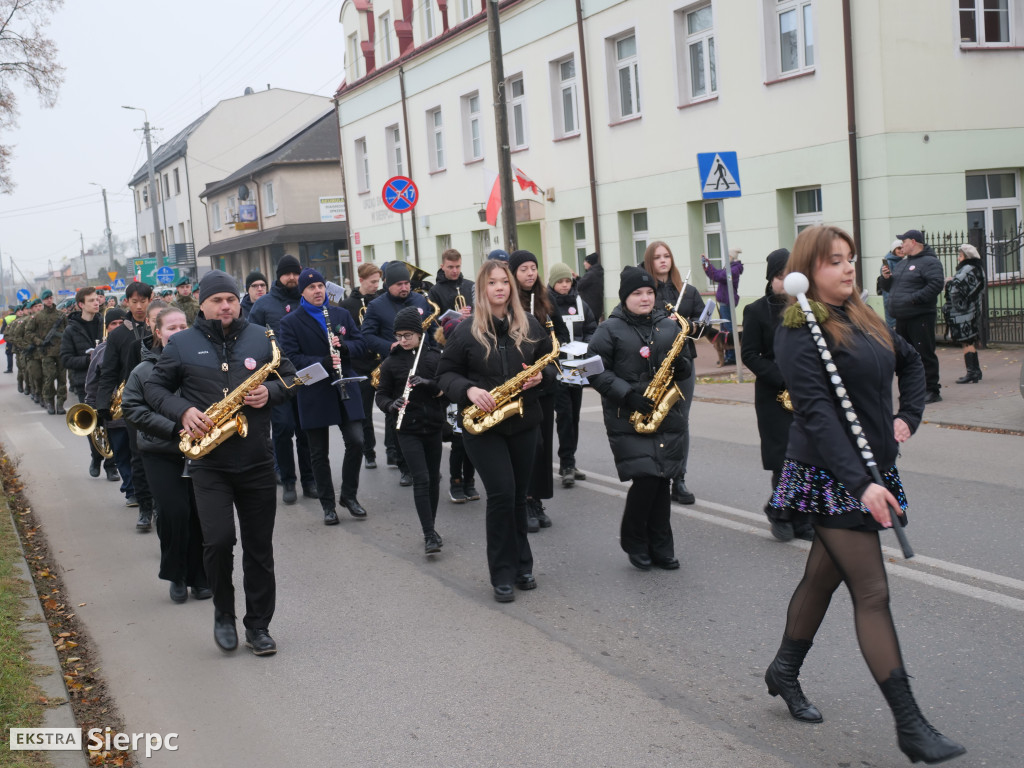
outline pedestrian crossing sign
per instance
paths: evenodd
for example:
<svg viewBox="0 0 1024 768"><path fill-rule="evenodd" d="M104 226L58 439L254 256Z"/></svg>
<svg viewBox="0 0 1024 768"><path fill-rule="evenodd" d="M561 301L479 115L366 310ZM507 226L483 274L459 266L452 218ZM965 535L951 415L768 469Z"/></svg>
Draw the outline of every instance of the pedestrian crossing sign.
<svg viewBox="0 0 1024 768"><path fill-rule="evenodd" d="M736 152L710 152L697 154L699 176L701 183L703 199L718 199L741 196L741 191Z"/></svg>

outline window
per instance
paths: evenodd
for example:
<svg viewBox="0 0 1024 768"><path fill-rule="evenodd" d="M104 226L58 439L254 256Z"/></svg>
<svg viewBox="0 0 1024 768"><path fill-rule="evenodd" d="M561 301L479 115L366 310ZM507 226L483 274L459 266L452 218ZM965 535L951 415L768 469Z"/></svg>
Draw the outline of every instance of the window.
<svg viewBox="0 0 1024 768"><path fill-rule="evenodd" d="M443 122L441 108L438 107L427 112L428 145L430 170L435 171L445 170L445 164Z"/></svg>
<svg viewBox="0 0 1024 768"><path fill-rule="evenodd" d="M184 223L178 223L178 242L183 243L187 242L186 241L185 227Z"/></svg>
<svg viewBox="0 0 1024 768"><path fill-rule="evenodd" d="M219 202L213 202L211 208L212 227L213 231L222 231L222 222L220 204Z"/></svg>
<svg viewBox="0 0 1024 768"><path fill-rule="evenodd" d="M576 259L577 271L578 276L584 274L584 261L587 255L587 247L585 223L584 219L578 219L572 222L574 243L574 251Z"/></svg>
<svg viewBox="0 0 1024 768"><path fill-rule="evenodd" d="M273 182L265 182L263 185L263 201L264 213L267 217L277 213L277 209L274 194L274 186Z"/></svg>
<svg viewBox="0 0 1024 768"><path fill-rule="evenodd" d="M681 41L680 49L681 99L683 104L717 95L717 68L712 6L708 4L693 10L682 10L677 15L677 39Z"/></svg>
<svg viewBox="0 0 1024 768"><path fill-rule="evenodd" d="M1017 171L1001 171L966 174L966 189L968 229L982 229L986 236L988 247L988 269L990 276L1001 278L1019 277L1021 273L1021 254L1015 238L1019 236L1021 217L1021 203Z"/></svg>
<svg viewBox="0 0 1024 768"><path fill-rule="evenodd" d="M436 253L438 264L442 264L442 254L451 248L451 235L449 234L436 236L435 241L436 249Z"/></svg>
<svg viewBox="0 0 1024 768"><path fill-rule="evenodd" d="M142 197L140 189L135 189L134 192L136 212L138 213L142 211Z"/></svg>
<svg viewBox="0 0 1024 768"><path fill-rule="evenodd" d="M357 180L357 189L359 193L364 193L370 191L370 182L368 157L366 139L362 138L355 141L355 157Z"/></svg>
<svg viewBox="0 0 1024 768"><path fill-rule="evenodd" d="M794 190L794 221L797 234L811 226L823 224L822 209L822 196L820 187L814 187Z"/></svg>
<svg viewBox="0 0 1024 768"><path fill-rule="evenodd" d="M390 62L392 58L391 35L391 18L390 13L384 13L379 18L380 40L380 53L384 63Z"/></svg>
<svg viewBox="0 0 1024 768"><path fill-rule="evenodd" d="M776 0L776 23L775 28L778 35L779 65L779 73L785 75L814 67L814 54L812 12L812 3L808 0Z"/></svg>
<svg viewBox="0 0 1024 768"><path fill-rule="evenodd" d="M1009 0L959 0L960 39L962 44L982 46L998 46L1011 44L1011 21Z"/></svg>
<svg viewBox="0 0 1024 768"><path fill-rule="evenodd" d="M464 158L466 162L470 162L482 159L484 155L483 150L480 106L480 98L478 93L473 93L462 97L461 101L463 121Z"/></svg>
<svg viewBox="0 0 1024 768"><path fill-rule="evenodd" d="M164 238L165 243L169 250L174 244L174 235L173 226L169 226L171 227L167 227L166 234Z"/></svg>
<svg viewBox="0 0 1024 768"><path fill-rule="evenodd" d="M635 262L638 266L643 264L648 238L647 210L639 210L631 213L632 233L632 238L635 257Z"/></svg>
<svg viewBox="0 0 1024 768"><path fill-rule="evenodd" d="M433 0L423 0L422 8L423 10L424 32L425 39L429 39L433 38L435 34L434 5Z"/></svg>
<svg viewBox="0 0 1024 768"><path fill-rule="evenodd" d="M465 20L468 19L480 11L479 4L474 8L474 0L460 0L460 4L461 20Z"/></svg>
<svg viewBox="0 0 1024 768"><path fill-rule="evenodd" d="M613 93L611 99L614 119L622 119L639 115L640 109L638 65L636 36L631 32L611 41L612 59L614 64L613 81Z"/></svg>
<svg viewBox="0 0 1024 768"><path fill-rule="evenodd" d="M149 206L149 184L143 186L141 190L142 194L142 200L145 207L148 208Z"/></svg>
<svg viewBox="0 0 1024 768"><path fill-rule="evenodd" d="M704 252L711 264L720 269L724 267L722 243L720 211L718 201L703 202L703 242ZM708 288L713 288L714 284L708 278Z"/></svg>
<svg viewBox="0 0 1024 768"><path fill-rule="evenodd" d="M226 215L229 216L231 221L234 221L236 218L237 204L237 197L231 196L228 198Z"/></svg>
<svg viewBox="0 0 1024 768"><path fill-rule="evenodd" d="M170 192L169 175L165 173L162 177L163 179L163 195L160 200L165 200L170 196Z"/></svg>
<svg viewBox="0 0 1024 768"><path fill-rule="evenodd" d="M173 171L173 178L174 182L175 196L180 195L181 192L179 170L176 167Z"/></svg>
<svg viewBox="0 0 1024 768"><path fill-rule="evenodd" d="M358 63L360 50L359 48L358 33L353 33L347 37L346 45L347 59L345 64L346 72L346 76L350 82L358 79L359 75Z"/></svg>
<svg viewBox="0 0 1024 768"><path fill-rule="evenodd" d="M400 175L404 175L403 155L400 130L397 124L385 128L388 162L389 177Z"/></svg>
<svg viewBox="0 0 1024 768"><path fill-rule="evenodd" d="M579 134L578 99L577 80L574 56L570 56L561 60L552 63L553 89L554 98L555 134L558 138Z"/></svg>
<svg viewBox="0 0 1024 768"><path fill-rule="evenodd" d="M507 80L507 94L510 146L512 150L522 149L527 146L525 91L523 77L519 75Z"/></svg>

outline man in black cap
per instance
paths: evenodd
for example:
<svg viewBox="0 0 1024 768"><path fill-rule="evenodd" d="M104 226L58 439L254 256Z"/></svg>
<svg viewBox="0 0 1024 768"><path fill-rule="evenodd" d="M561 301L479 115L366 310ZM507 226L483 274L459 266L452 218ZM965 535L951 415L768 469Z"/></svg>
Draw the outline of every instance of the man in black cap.
<svg viewBox="0 0 1024 768"><path fill-rule="evenodd" d="M310 498L318 498L311 462L309 445L304 433L298 429L298 417L296 401L292 399L272 408L272 430L276 469L283 490L282 501L289 505L296 503L296 468L292 442L293 435L298 456L298 472L304 496ZM277 279L269 292L255 301L248 317L249 322L271 328L279 337L281 320L284 316L298 308L301 296L297 283L303 268L294 256L286 253L276 266Z"/></svg>
<svg viewBox="0 0 1024 768"><path fill-rule="evenodd" d="M26 335L28 342L36 347L36 353L39 358L42 403L45 407L48 414L65 413L63 405L67 397L67 374L60 362L60 347L66 316L55 308L52 290L46 289L41 294L42 308L33 318Z"/></svg>
<svg viewBox="0 0 1024 768"><path fill-rule="evenodd" d="M182 276L176 284L177 297L170 304L185 313L188 324L191 326L194 322L199 310L199 304L192 295L192 282L190 278Z"/></svg>
<svg viewBox="0 0 1024 768"><path fill-rule="evenodd" d="M276 587L272 540L276 511L276 496L270 440L270 407L288 400L295 370L289 359L281 357L275 373L269 372L261 384L243 390L241 414L248 420L248 437L231 436L200 457L189 459L188 467L194 488L204 543L204 563L215 606L214 634L217 645L226 652L237 648L234 589L232 580L236 509L242 544L245 603L244 622L246 643L256 655L271 655L278 649L268 630L275 608ZM265 328L242 319L236 282L220 269L205 273L200 284L202 315L191 328L172 335L145 387L146 400L159 412L179 425L184 435L197 442L218 425L205 412L241 388L246 381L272 361L272 345Z"/></svg>
<svg viewBox="0 0 1024 768"><path fill-rule="evenodd" d="M406 307L414 307L425 320L431 311L427 301L421 294L412 292L409 271L402 262L389 263L384 271L385 292L369 304L361 329L363 335L370 350L379 354L383 360L398 343L394 338L394 318L398 311ZM391 414L385 416L385 442L389 466L398 466L401 472L400 485L407 486L412 485L412 477L398 447L394 432L395 415Z"/></svg>
<svg viewBox="0 0 1024 768"><path fill-rule="evenodd" d="M945 283L943 267L932 248L926 244L922 233L917 230L909 230L895 237L903 242L903 259L891 269L884 266L877 286L889 292L889 313L896 321L896 331L919 352L924 363L927 392L925 404L940 402L939 364L936 352L935 326L937 317L937 298L942 293Z"/></svg>
<svg viewBox="0 0 1024 768"><path fill-rule="evenodd" d="M242 298L240 304L243 318L248 318L254 303L268 291L268 283L266 277L259 270L248 273L245 282L245 293Z"/></svg>
<svg viewBox="0 0 1024 768"><path fill-rule="evenodd" d="M363 445L363 406L359 386L354 382L342 386L334 384L340 378L354 376L350 360L365 353L365 343L353 317L345 308L328 305L325 278L316 270L307 268L300 274L298 286L302 294L299 310L286 315L281 323L281 346L287 357L300 369L320 362L329 373L328 379L300 388L297 393L299 423L309 442L314 475L326 526L338 524L329 455L330 432L333 426L339 426L345 446L339 502L357 519L365 519L367 513L357 500Z"/></svg>
<svg viewBox="0 0 1024 768"><path fill-rule="evenodd" d="M604 316L604 271L599 259L599 254L595 252L588 255L584 260L584 274L578 278L577 286L577 292L596 317L600 323Z"/></svg>

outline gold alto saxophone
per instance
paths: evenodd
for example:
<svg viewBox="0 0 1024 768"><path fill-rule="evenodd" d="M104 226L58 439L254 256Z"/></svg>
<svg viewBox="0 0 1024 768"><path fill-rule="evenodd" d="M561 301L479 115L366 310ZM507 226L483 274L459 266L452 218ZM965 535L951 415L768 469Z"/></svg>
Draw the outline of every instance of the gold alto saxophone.
<svg viewBox="0 0 1024 768"><path fill-rule="evenodd" d="M560 347L554 332L552 323L549 319L546 324L551 336L552 351L538 359L534 364L528 367L511 379L489 392L496 404L495 410L487 412L472 404L463 411L463 426L471 434L478 435L502 422L507 418L514 415L523 416L523 402L521 396L524 382L541 371L549 364L557 361Z"/></svg>
<svg viewBox="0 0 1024 768"><path fill-rule="evenodd" d="M423 320L422 327L424 333L440 314L440 306L428 298L427 301L433 311ZM370 384L375 389L379 388L380 380L380 363L370 375Z"/></svg>
<svg viewBox="0 0 1024 768"><path fill-rule="evenodd" d="M271 360L256 371L223 399L206 409L205 415L213 421L214 427L201 438L193 438L184 433L179 443L179 449L187 458L194 459L205 456L236 433L241 437L246 437L248 432L248 423L246 417L240 411L244 404L244 397L260 386L273 373L285 384L277 370L282 357L275 340L273 331L269 327L265 333L271 344L272 354Z"/></svg>
<svg viewBox="0 0 1024 768"><path fill-rule="evenodd" d="M674 361L683 350L686 342L689 330L689 323L676 313L676 318L681 328L675 339L669 352L644 392L644 397L653 401L656 405L648 415L637 411L631 415L630 422L639 434L653 434L658 430L662 422L677 402L684 397L674 380Z"/></svg>

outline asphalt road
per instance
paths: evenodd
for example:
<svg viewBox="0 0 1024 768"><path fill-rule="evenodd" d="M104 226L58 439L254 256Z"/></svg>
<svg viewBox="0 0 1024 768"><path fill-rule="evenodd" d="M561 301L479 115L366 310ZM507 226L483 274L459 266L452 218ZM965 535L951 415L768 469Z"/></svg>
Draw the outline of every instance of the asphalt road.
<svg viewBox="0 0 1024 768"><path fill-rule="evenodd" d="M131 732L179 732L179 751L156 753L145 765L462 766L894 766L906 764L897 748L890 714L858 653L848 597L839 593L803 671L803 688L824 713L826 723L808 726L790 719L782 701L768 697L761 678L781 635L788 598L802 571L806 544L774 542L760 511L769 490L768 474L761 469L752 407L696 402L691 413L693 440L688 483L699 499L693 507L674 506L673 524L681 571L642 573L630 567L616 540L625 489L616 479L595 396L587 392L578 464L590 477L546 504L555 526L532 536L539 588L504 606L493 602L486 574L482 501L456 506L442 499L437 519L445 551L426 559L409 489L399 487L394 469L364 470L360 496L370 519L324 528L315 499L277 508L278 611L271 629L281 652L261 660L242 649L227 657L213 645L211 603L172 604L157 574L158 539L134 532L135 510L124 509L114 484L88 478L85 443L10 386L0 389L0 440L20 462L30 499L63 566L68 591L101 654L104 673ZM1024 615L1024 556L1020 547L1021 438L924 426L906 447L901 469L911 502L910 537L919 557L905 563L888 534L893 608L917 699L933 724L969 747L957 766L1017 767L1024 752L1024 669L1019 658ZM337 479L342 449L338 438L333 446ZM241 613L241 574L235 576Z"/></svg>

